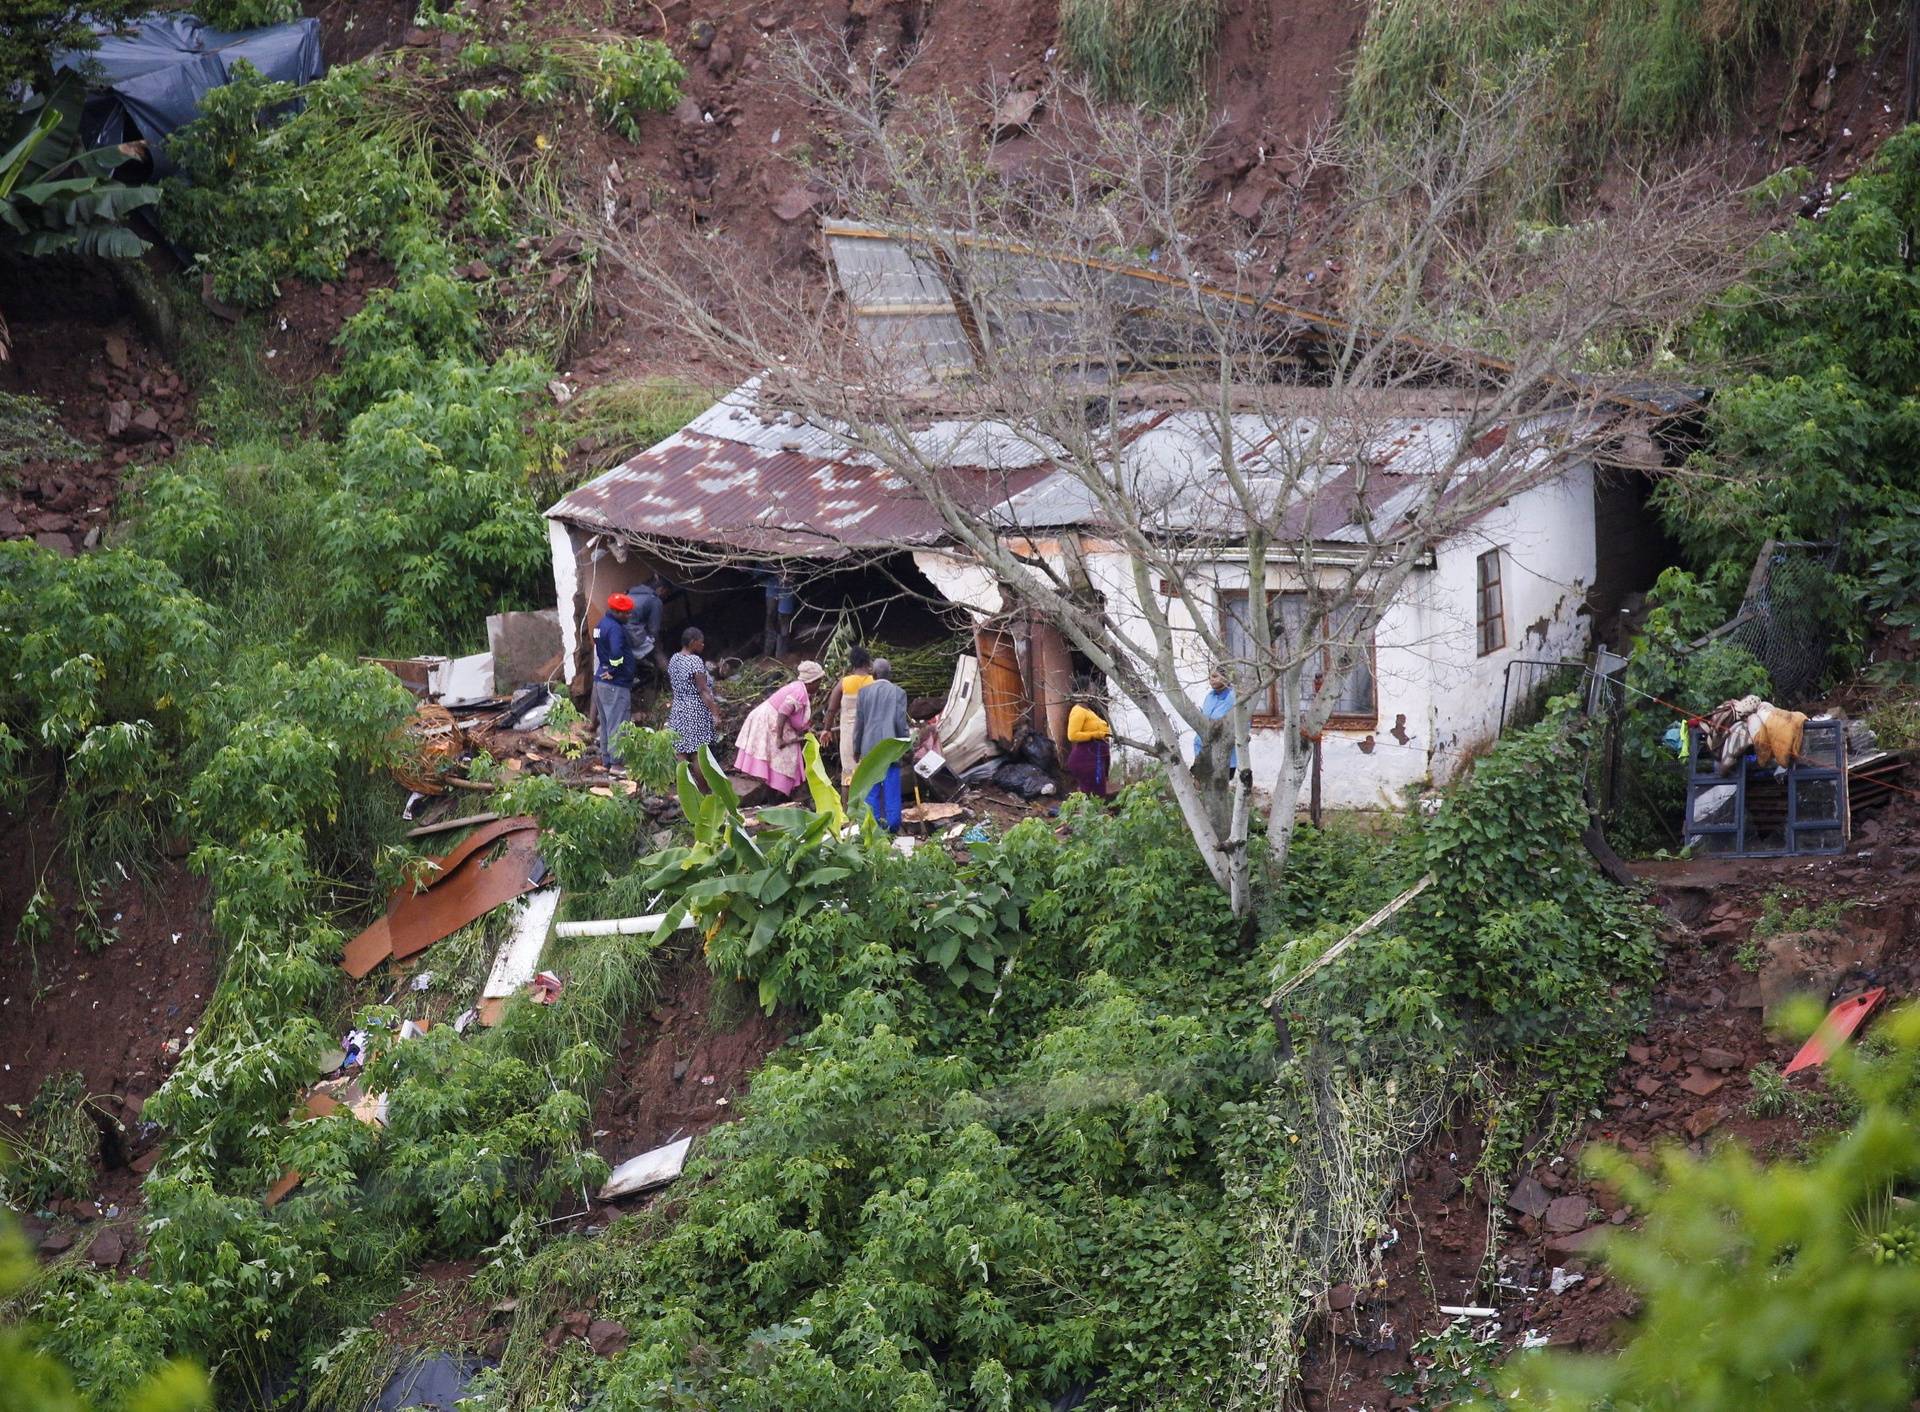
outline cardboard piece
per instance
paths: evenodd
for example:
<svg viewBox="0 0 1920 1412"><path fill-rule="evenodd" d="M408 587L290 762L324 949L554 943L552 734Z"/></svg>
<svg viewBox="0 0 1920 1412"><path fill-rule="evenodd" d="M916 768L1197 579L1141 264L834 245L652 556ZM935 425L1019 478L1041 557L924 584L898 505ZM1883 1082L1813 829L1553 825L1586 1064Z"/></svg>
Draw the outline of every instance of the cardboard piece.
<svg viewBox="0 0 1920 1412"><path fill-rule="evenodd" d="M690 1136L640 1154L614 1168L599 1194L601 1200L613 1200L669 1183L678 1177L684 1168L692 1140Z"/></svg>

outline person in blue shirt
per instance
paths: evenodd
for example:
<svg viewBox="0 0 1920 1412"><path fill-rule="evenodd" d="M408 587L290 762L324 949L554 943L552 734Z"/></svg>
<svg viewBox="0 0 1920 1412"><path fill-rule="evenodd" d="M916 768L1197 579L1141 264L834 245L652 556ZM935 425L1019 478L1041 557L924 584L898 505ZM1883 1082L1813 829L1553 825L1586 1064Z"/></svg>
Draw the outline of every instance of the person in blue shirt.
<svg viewBox="0 0 1920 1412"><path fill-rule="evenodd" d="M752 575L763 591L765 606L765 624L762 651L767 656L780 656L788 651L793 621L798 605L797 595L791 580L783 569L775 567L752 570Z"/></svg>
<svg viewBox="0 0 1920 1412"><path fill-rule="evenodd" d="M593 695L598 721L598 745L602 765L613 771L618 763L612 749L612 740L619 727L630 719L637 658L629 642L628 621L634 607L633 599L625 593L615 593L607 599L606 611L595 630L595 666Z"/></svg>
<svg viewBox="0 0 1920 1412"><path fill-rule="evenodd" d="M1200 702L1201 709L1208 721L1219 721L1228 716L1235 703L1235 692L1225 672L1217 667L1209 676L1210 691ZM1197 733L1194 740L1196 764L1206 755L1206 743L1202 736ZM1227 765L1228 770L1237 769L1237 747L1229 751Z"/></svg>

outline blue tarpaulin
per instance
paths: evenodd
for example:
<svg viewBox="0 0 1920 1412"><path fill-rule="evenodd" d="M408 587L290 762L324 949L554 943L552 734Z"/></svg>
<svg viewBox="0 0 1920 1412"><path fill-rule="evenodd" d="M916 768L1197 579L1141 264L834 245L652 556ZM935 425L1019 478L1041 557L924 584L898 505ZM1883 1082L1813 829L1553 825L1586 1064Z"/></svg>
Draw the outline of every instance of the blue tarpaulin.
<svg viewBox="0 0 1920 1412"><path fill-rule="evenodd" d="M55 70L76 70L86 78L90 92L82 117L82 136L89 147L145 139L157 173L172 169L165 152L165 137L196 118L203 94L228 82L234 65L245 60L269 79L304 84L324 73L318 20L306 18L279 25L241 31L218 31L187 15L162 14L132 22L118 32L102 29L97 50L65 52L55 58Z"/></svg>

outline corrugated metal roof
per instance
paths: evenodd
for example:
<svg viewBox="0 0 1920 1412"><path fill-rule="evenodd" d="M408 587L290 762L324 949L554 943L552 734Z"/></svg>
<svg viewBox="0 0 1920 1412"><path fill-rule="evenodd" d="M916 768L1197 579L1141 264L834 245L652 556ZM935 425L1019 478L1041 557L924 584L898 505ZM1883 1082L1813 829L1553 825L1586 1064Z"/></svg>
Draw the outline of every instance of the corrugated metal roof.
<svg viewBox="0 0 1920 1412"><path fill-rule="evenodd" d="M549 517L624 535L709 545L739 552L778 557L838 558L862 550L938 543L946 536L940 514L901 477L851 447L839 435L789 414L762 415L753 401L757 388L751 382L704 412L683 430L568 494L546 511ZM927 463L949 468L951 492L966 503L984 510L1044 475L1045 455L1031 440L1006 423L936 422L909 434Z"/></svg>

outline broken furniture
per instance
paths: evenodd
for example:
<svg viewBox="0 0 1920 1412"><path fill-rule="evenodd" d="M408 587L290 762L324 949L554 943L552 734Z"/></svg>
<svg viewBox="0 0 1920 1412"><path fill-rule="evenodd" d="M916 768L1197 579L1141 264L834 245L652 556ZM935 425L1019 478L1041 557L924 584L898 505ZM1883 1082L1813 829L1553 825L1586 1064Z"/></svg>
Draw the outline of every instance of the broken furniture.
<svg viewBox="0 0 1920 1412"><path fill-rule="evenodd" d="M538 823L532 817L520 816L486 823L434 864L434 872L420 891L404 886L391 895L388 911L346 946L341 967L357 980L385 961L406 959L515 898L541 885L547 871L538 854Z"/></svg>
<svg viewBox="0 0 1920 1412"><path fill-rule="evenodd" d="M1847 756L1844 723L1834 718L1806 721L1800 757L1791 764L1762 767L1749 756L1742 756L1724 776L1703 732L1691 731L1683 838L1700 855L1742 857L1769 857L1839 853L1848 835Z"/></svg>

